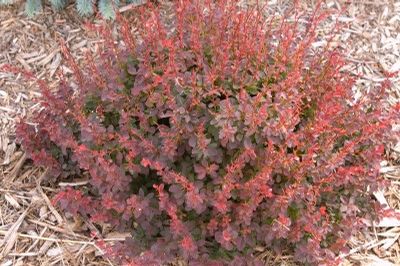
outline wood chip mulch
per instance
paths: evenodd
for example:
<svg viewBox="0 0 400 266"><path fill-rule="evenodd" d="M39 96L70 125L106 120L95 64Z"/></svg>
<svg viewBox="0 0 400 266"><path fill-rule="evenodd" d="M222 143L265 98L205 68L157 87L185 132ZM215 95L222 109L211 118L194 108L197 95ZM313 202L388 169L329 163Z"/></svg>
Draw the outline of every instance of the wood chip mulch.
<svg viewBox="0 0 400 266"><path fill-rule="evenodd" d="M27 117L40 106L34 101L41 95L33 81L27 81L21 76L0 72L0 266L24 265L113 265L110 261L102 257L102 253L91 236L86 233L97 229L90 222L66 216L51 205L51 197L66 184L60 183L50 186L42 181L43 171L32 166L23 153L15 143L14 129L19 117ZM43 14L33 19L26 18L23 14L21 5L0 9L0 65L11 64L33 72L38 77L46 79L53 89L58 82L57 71L62 69L64 73L71 73L60 53L59 40L64 39L76 59L82 64L86 51L96 52L102 44L101 38L83 27L83 20L77 16L75 8L71 6L61 12L55 13L48 6ZM326 0L325 5L338 10L345 8L345 12L338 17L332 17L325 30L321 29L321 40L313 45L317 48L325 45L326 33L336 18L346 26L334 39L334 44L346 51L349 63L345 70L360 76L354 89L356 95L375 86L385 78L384 72L400 70L400 0L355 0L351 1L337 0ZM396 219L388 219L353 238L350 244L351 250L349 254L344 254L344 265L400 265L400 222ZM393 183L386 190L376 195L377 199L395 209L400 211L400 143L389 147L387 160L382 163L382 173ZM400 74L391 78L393 85L390 91L390 105L400 101ZM268 265L290 265L290 257L275 258L267 252L263 252ZM105 241L114 242L125 238L126 234L116 234L104 227L101 232ZM291 1L285 0L269 0L269 7L277 13ZM311 9L316 2L312 0L303 0L304 7Z"/></svg>
<svg viewBox="0 0 400 266"><path fill-rule="evenodd" d="M0 266L21 265L113 265L106 259L102 258L102 252L97 246L93 238L83 232L92 231L92 225L88 222L76 220L57 211L50 202L52 197L64 184L56 184L52 187L47 187L41 184L41 178L43 171L32 166L23 153L15 143L15 124L20 117L27 117L40 106L35 102L40 96L39 90L34 81L29 81L20 75L15 75L0 71ZM10 64L32 72L38 77L47 80L51 88L55 88L59 80L57 74L60 69L68 76L72 72L65 63L61 54L59 42L62 38L66 43L74 57L79 63L83 63L86 51L95 53L103 42L96 34L85 29L84 22L76 13L75 9L72 5L62 12L56 13L47 6L44 13L32 19L26 18L23 13L23 7L16 6L10 8L0 7L0 65ZM105 241L114 241L123 240L124 236L111 233L105 236ZM92 23L98 22L91 18Z"/></svg>

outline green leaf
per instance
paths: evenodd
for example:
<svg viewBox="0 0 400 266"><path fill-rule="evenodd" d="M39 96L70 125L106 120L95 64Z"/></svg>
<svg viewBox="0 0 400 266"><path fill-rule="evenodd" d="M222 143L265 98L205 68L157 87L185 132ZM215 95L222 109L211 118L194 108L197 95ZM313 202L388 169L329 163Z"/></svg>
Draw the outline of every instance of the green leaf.
<svg viewBox="0 0 400 266"><path fill-rule="evenodd" d="M292 221L296 221L299 218L300 214L300 209L295 205L297 204L292 203L289 207L288 205L287 213L289 217Z"/></svg>
<svg viewBox="0 0 400 266"><path fill-rule="evenodd" d="M86 97L88 98L87 99L83 108L83 111L85 115L89 115L90 113L95 112L96 108L100 105L101 101L101 99L99 96L95 95L90 95Z"/></svg>
<svg viewBox="0 0 400 266"><path fill-rule="evenodd" d="M116 110L114 109L113 111L107 112L104 115L104 119L103 123L105 127L107 127L111 125L115 128L117 129L119 127L120 113Z"/></svg>
<svg viewBox="0 0 400 266"><path fill-rule="evenodd" d="M274 221L274 218L270 217L269 217L265 219L264 222L265 224L272 225Z"/></svg>

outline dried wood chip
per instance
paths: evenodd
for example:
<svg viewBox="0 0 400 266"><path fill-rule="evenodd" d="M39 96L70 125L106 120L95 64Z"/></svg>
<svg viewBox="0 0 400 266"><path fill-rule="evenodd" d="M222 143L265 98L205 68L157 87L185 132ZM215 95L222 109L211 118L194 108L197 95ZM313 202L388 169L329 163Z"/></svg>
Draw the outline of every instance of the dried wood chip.
<svg viewBox="0 0 400 266"><path fill-rule="evenodd" d="M40 55L38 51L32 51L34 52L26 53L22 53L21 52L20 57L24 59L29 59L33 57L39 56Z"/></svg>
<svg viewBox="0 0 400 266"><path fill-rule="evenodd" d="M17 178L20 171L27 158L26 159L26 154L24 153L15 165L14 167L8 176L7 181L12 182Z"/></svg>
<svg viewBox="0 0 400 266"><path fill-rule="evenodd" d="M16 56L16 60L22 64L25 69L26 70L30 71L32 70L30 66L28 64L23 58L18 55Z"/></svg>
<svg viewBox="0 0 400 266"><path fill-rule="evenodd" d="M57 48L54 50L48 55L43 59L36 64L43 66L46 65L51 62L53 58L60 50L60 48Z"/></svg>
<svg viewBox="0 0 400 266"><path fill-rule="evenodd" d="M46 54L41 54L36 57L30 58L29 60L25 61L30 64L31 63L37 62L37 61L41 60L47 56Z"/></svg>
<svg viewBox="0 0 400 266"><path fill-rule="evenodd" d="M12 260L8 260L4 262L0 265L3 266L9 266L13 265L13 261Z"/></svg>
<svg viewBox="0 0 400 266"><path fill-rule="evenodd" d="M50 210L56 219L59 225L63 224L64 222L63 218L53 206L51 203L51 202L47 196L43 191L42 187L40 185L41 180L42 180L47 173L47 171L46 171L38 178L37 182L36 189L44 200L46 202L47 206Z"/></svg>
<svg viewBox="0 0 400 266"><path fill-rule="evenodd" d="M14 153L16 148L16 144L14 143L12 143L8 145L6 151L5 149L5 154L3 162L2 161L1 165L8 165L10 162L11 158Z"/></svg>
<svg viewBox="0 0 400 266"><path fill-rule="evenodd" d="M49 249L46 253L46 255L50 257L54 257L59 255L63 253L63 249L60 247L57 247Z"/></svg>
<svg viewBox="0 0 400 266"><path fill-rule="evenodd" d="M381 190L373 193L378 202L382 205L383 205L387 206L384 208L389 208L389 205L385 197L384 196L383 190L382 192Z"/></svg>
<svg viewBox="0 0 400 266"><path fill-rule="evenodd" d="M123 241L127 238L131 237L133 235L129 232L124 232L126 233L120 232L111 232L107 234L106 233L105 239L115 241Z"/></svg>
<svg viewBox="0 0 400 266"><path fill-rule="evenodd" d="M4 238L0 244L0 248L3 247L3 249L0 254L0 260L4 258L10 252L16 241L18 236L17 232L20 226L24 220L30 209L31 208L27 208L19 217L18 219L11 227L7 232L4 237Z"/></svg>
<svg viewBox="0 0 400 266"><path fill-rule="evenodd" d="M61 53L57 53L55 56L54 60L53 61L49 67L50 71L50 77L53 77L54 74L58 68L62 60L62 58L60 54Z"/></svg>
<svg viewBox="0 0 400 266"><path fill-rule="evenodd" d="M71 50L76 50L81 48L85 46L88 42L87 40L82 40L82 41L78 43L71 46Z"/></svg>
<svg viewBox="0 0 400 266"><path fill-rule="evenodd" d="M400 60L399 60L391 66L389 70L391 72L396 72L400 70Z"/></svg>
<svg viewBox="0 0 400 266"><path fill-rule="evenodd" d="M387 227L399 227L400 225L400 221L398 218L394 217L384 217L377 223L375 222L371 223L370 221L366 220L364 220L364 222L367 226L374 227L382 228Z"/></svg>
<svg viewBox="0 0 400 266"><path fill-rule="evenodd" d="M12 206L17 209L20 209L21 207L17 200L10 195L9 193L5 193L5 200Z"/></svg>
<svg viewBox="0 0 400 266"><path fill-rule="evenodd" d="M38 254L43 254L47 252L54 243L54 242L49 241L45 241L43 245L40 248L38 252L40 253ZM52 235L48 238L55 238L55 235Z"/></svg>
<svg viewBox="0 0 400 266"><path fill-rule="evenodd" d="M381 246L381 249L386 250L387 250L395 244L395 243L399 238L400 234L398 234L398 235L392 238L386 238L386 242Z"/></svg>

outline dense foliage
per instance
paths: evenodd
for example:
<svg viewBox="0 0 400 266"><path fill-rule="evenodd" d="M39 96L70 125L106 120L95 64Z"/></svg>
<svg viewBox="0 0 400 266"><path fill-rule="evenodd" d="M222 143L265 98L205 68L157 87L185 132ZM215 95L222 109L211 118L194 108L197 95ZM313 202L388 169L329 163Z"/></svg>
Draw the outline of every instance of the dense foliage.
<svg viewBox="0 0 400 266"><path fill-rule="evenodd" d="M292 252L296 260L313 264L334 264L353 231L362 227L361 218L374 218L380 207L372 200L371 193L384 184L379 172L379 164L384 153L384 144L397 137L390 127L398 115L386 106L384 85L357 99L353 98L351 77L340 71L344 63L339 53L328 49L318 52L312 51L311 46L316 37L316 29L326 13L317 11L305 20L309 22L303 25L298 14L293 21L265 18L261 9L240 9L234 0L176 1L173 9L174 15L167 19L155 8L140 9L137 14L141 27L133 38L128 22L120 22L124 45L118 46L110 39L98 62L89 58L87 67L81 70L65 48L65 55L74 71L76 83L62 81L57 92L53 93L42 84L43 109L34 116L35 125L23 122L18 125L18 136L29 157L38 165L48 168L49 178L71 180L87 177L91 184L83 189L69 188L59 194L56 199L62 208L75 215L88 215L94 223L107 223L122 231L132 230L132 238L112 249L114 257L132 265L157 265L181 257L196 265L219 265L223 262L232 265L251 265L251 256L258 247L266 247L277 252ZM295 8L286 14L297 14Z"/></svg>
<svg viewBox="0 0 400 266"><path fill-rule="evenodd" d="M94 14L96 9L97 8L103 18L108 19L114 19L117 13L115 12L120 4L120 0L100 0L96 1L88 0L75 0L75 5L79 15L84 16L90 16ZM43 0L26 0L25 7L25 14L30 17L32 17L42 12L43 6ZM70 2L67 0L49 0L51 5L54 10L60 10L64 8ZM14 0L0 0L0 5L9 5L14 3ZM144 0L127 0L126 3L141 4Z"/></svg>

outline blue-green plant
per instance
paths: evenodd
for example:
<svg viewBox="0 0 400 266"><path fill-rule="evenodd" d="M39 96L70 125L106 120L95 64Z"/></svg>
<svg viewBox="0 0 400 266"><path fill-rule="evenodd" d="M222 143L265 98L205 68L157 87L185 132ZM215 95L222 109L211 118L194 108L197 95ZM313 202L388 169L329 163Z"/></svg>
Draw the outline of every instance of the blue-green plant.
<svg viewBox="0 0 400 266"><path fill-rule="evenodd" d="M13 3L13 1L11 0L0 0L0 6L3 5L8 5Z"/></svg>
<svg viewBox="0 0 400 266"><path fill-rule="evenodd" d="M66 3L67 5L67 0L50 0L51 6L56 10L60 10L65 7ZM38 1L40 0L36 0Z"/></svg>
<svg viewBox="0 0 400 266"><path fill-rule="evenodd" d="M99 0L98 7L100 12L105 19L115 19L115 15L116 15L114 7L118 6L119 4L119 0L109 1L111 0Z"/></svg>
<svg viewBox="0 0 400 266"><path fill-rule="evenodd" d="M79 14L79 15L84 16L89 16L93 14L94 12L93 4L91 0L76 0L76 7Z"/></svg>
<svg viewBox="0 0 400 266"><path fill-rule="evenodd" d="M26 4L25 5L25 14L26 12L27 16L32 17L37 14L41 12L42 10L42 4L41 0L27 0Z"/></svg>
<svg viewBox="0 0 400 266"><path fill-rule="evenodd" d="M76 0L75 2L76 8L80 16L89 16L93 15L95 11L96 5L102 17L106 19L115 19L116 11L120 4L120 0ZM43 0L26 0L25 5L25 14L29 17L33 17L38 14L43 10ZM57 11L62 9L70 2L67 0L49 0L50 3L53 9ZM13 4L16 0L0 0L0 6L8 5ZM146 1L136 0L126 0L127 3L143 3Z"/></svg>

